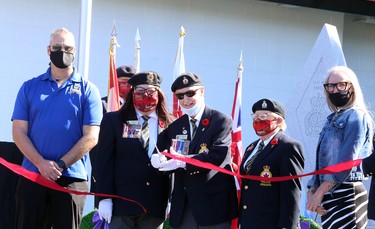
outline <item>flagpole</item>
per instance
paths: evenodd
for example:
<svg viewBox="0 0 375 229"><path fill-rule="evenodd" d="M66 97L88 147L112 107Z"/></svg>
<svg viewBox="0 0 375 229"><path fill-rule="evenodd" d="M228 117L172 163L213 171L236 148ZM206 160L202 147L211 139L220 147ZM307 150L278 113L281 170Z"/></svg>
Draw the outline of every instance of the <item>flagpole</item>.
<svg viewBox="0 0 375 229"><path fill-rule="evenodd" d="M174 72L173 77L174 80L181 74L185 72L185 68L184 49L184 38L186 34L183 26L180 27L179 38L179 42L175 60ZM179 103L177 98L174 93L173 98L173 116L177 118L181 116L182 114L181 108L179 107Z"/></svg>
<svg viewBox="0 0 375 229"><path fill-rule="evenodd" d="M243 64L243 60L242 49L241 52L239 62L240 60L237 70L236 85L235 89L234 100L232 110L232 130L231 134L232 138L231 150L232 156L232 166L234 171L237 172L239 171L239 167L241 163L243 154L242 140L241 117L242 93L242 82ZM241 181L236 177L234 177L237 189L238 203L240 199L240 185ZM238 218L232 220L231 229L238 229Z"/></svg>
<svg viewBox="0 0 375 229"><path fill-rule="evenodd" d="M92 0L81 0L81 6L80 23L79 40L78 57L78 61L77 65L78 67L78 71L82 74L83 78L88 79L89 60L90 48L90 38L92 11Z"/></svg>
<svg viewBox="0 0 375 229"><path fill-rule="evenodd" d="M135 67L136 73L140 72L140 48L141 50L140 43L141 39L139 34L139 30L138 27L136 32L135 39L135 48L134 57Z"/></svg>
<svg viewBox="0 0 375 229"><path fill-rule="evenodd" d="M116 56L116 50L119 45L116 38L117 34L115 22L114 21L111 34L111 38L109 51L110 61L109 72L108 87L107 108L107 112L116 111L120 109L120 103L119 88L116 70L115 60Z"/></svg>

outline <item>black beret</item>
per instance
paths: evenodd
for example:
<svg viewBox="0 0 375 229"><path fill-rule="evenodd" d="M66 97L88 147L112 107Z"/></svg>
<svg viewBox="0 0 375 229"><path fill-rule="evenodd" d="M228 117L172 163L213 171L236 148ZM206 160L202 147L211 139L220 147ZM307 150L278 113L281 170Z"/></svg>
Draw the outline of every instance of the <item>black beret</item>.
<svg viewBox="0 0 375 229"><path fill-rule="evenodd" d="M116 69L117 77L127 77L131 78L136 72L133 66L127 65L123 65L121 66Z"/></svg>
<svg viewBox="0 0 375 229"><path fill-rule="evenodd" d="M171 87L172 92L174 92L177 90L188 87L195 86L202 86L202 84L200 78L197 74L193 73L182 73L181 75L176 78Z"/></svg>
<svg viewBox="0 0 375 229"><path fill-rule="evenodd" d="M134 74L134 76L128 80L128 84L132 85L134 87L141 84L146 84L150 85L159 86L159 88L162 81L162 77L155 72L151 71L147 71L149 72L142 72Z"/></svg>
<svg viewBox="0 0 375 229"><path fill-rule="evenodd" d="M285 108L283 104L275 100L266 99L262 99L258 101L252 106L252 109L253 113L254 113L259 110L263 110L270 111L279 115L284 119L285 119Z"/></svg>

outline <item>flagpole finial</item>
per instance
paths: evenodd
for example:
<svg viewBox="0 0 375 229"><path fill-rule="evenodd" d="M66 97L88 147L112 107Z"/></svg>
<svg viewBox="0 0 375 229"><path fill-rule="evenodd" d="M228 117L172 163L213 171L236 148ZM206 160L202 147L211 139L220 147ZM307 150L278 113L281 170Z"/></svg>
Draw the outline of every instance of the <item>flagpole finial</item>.
<svg viewBox="0 0 375 229"><path fill-rule="evenodd" d="M139 32L139 30L137 27L135 38L135 42L139 42L141 40Z"/></svg>
<svg viewBox="0 0 375 229"><path fill-rule="evenodd" d="M111 34L112 37L116 37L117 35L117 31L115 21L114 19L113 24Z"/></svg>
<svg viewBox="0 0 375 229"><path fill-rule="evenodd" d="M240 61L238 68L238 70L243 70L244 69L243 66L243 52L241 49L240 57L239 61Z"/></svg>
<svg viewBox="0 0 375 229"><path fill-rule="evenodd" d="M134 60L136 72L137 74L140 70L140 49L141 49L140 45L140 41L141 39L139 34L139 30L137 27L135 38L135 45L134 56Z"/></svg>
<svg viewBox="0 0 375 229"><path fill-rule="evenodd" d="M183 26L181 26L180 29L180 35L179 33L180 37L181 37L186 35L185 30Z"/></svg>

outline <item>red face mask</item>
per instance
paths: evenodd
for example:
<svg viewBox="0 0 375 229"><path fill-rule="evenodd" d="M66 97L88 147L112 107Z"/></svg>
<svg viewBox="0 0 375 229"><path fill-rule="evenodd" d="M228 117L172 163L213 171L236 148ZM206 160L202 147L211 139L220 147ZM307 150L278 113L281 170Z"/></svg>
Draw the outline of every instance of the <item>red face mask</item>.
<svg viewBox="0 0 375 229"><path fill-rule="evenodd" d="M158 103L158 92L156 92L149 96L145 93L137 93L133 92L133 104L135 108L142 112L147 112L155 110Z"/></svg>
<svg viewBox="0 0 375 229"><path fill-rule="evenodd" d="M277 120L278 119L268 120L264 120L256 119L254 120L253 121L253 127L255 131L258 136L263 136L268 134L275 130L277 127L277 125L275 125L275 127L271 129L271 126L272 122Z"/></svg>
<svg viewBox="0 0 375 229"><path fill-rule="evenodd" d="M126 81L122 81L120 82L119 80L118 84L119 82L119 96L124 99L126 98L132 87L132 86L127 83L128 82L128 78Z"/></svg>

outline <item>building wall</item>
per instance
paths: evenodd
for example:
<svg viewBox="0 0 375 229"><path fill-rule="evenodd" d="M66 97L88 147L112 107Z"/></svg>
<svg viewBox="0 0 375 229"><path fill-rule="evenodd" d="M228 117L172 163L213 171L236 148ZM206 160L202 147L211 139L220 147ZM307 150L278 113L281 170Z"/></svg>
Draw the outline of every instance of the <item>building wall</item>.
<svg viewBox="0 0 375 229"><path fill-rule="evenodd" d="M206 101L209 106L230 115L232 107L236 75L241 50L244 58L242 121L244 147L256 139L252 129L251 118L251 107L254 102L264 97L275 98L286 104L288 100L293 94L293 86L324 24L328 23L337 26L348 65L356 71L364 88L366 99L372 102L374 97L375 51L375 25L353 23L354 16L342 13L249 0L118 0L102 1L93 1L90 60L88 76L99 88L104 97L107 90L109 59L108 52L112 27L115 20L117 31L117 39L121 47L117 49L116 62L118 66L124 64L133 64L134 42L137 27L141 37L141 70L155 70L164 77L162 88L167 94L171 106L170 86L173 80L173 70L178 41L180 25L186 29L185 44L186 70L196 72L201 76L206 89ZM55 1L51 0L26 1L16 0L12 1L0 0L0 25L1 31L0 42L3 55L0 66L2 108L0 112L0 141L12 141L10 120L17 92L23 82L44 72L48 66L49 60L47 49L50 34L55 27L67 27L75 34L77 45L79 40L80 14L80 1L74 0Z"/></svg>

